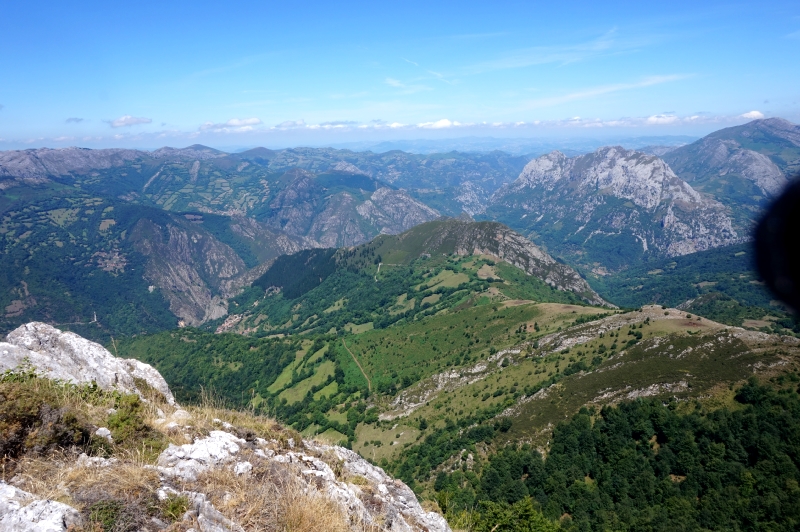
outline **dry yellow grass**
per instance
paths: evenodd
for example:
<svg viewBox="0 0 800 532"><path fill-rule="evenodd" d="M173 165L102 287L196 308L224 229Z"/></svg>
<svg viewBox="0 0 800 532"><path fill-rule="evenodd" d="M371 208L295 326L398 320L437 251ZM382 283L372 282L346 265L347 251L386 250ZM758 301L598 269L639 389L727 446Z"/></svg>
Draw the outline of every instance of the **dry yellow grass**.
<svg viewBox="0 0 800 532"><path fill-rule="evenodd" d="M152 467L157 457L152 449L118 445L113 443L106 450L114 459L99 466L77 461L84 448L79 447L38 455L31 453L15 458L14 485L41 498L62 502L82 511L87 525L78 532L96 532L99 523L91 517L98 508L112 508L126 524L138 529L154 517L171 520L179 516L168 516L156 493L161 486L158 470ZM174 488L203 493L221 513L247 530L273 532L372 532L373 528L356 521L324 492L302 479L287 466L258 456L244 448L241 458L254 464L251 472L237 476L230 467L220 467L201 473L196 481L186 483L173 478ZM145 424L164 435L171 443L182 444L195 437L202 437L212 430L228 430L242 437L259 437L277 441L278 446L287 447L290 437L300 442L300 435L295 431L281 427L273 419L227 408L222 402L206 394L202 405L185 407L192 419L182 419L182 426L166 429L167 422L179 407L169 405L153 390L145 390L143 406L138 412ZM104 426L118 399L114 395L78 387L64 386L45 379L32 379L24 383L47 396L57 395L56 403L80 413L91 425ZM198 524L189 519L172 523L168 529L172 532L183 531ZM339 477L342 473L341 464L323 455ZM223 429L223 423L230 423L234 428ZM370 486L365 485L361 487L368 494Z"/></svg>
<svg viewBox="0 0 800 532"><path fill-rule="evenodd" d="M219 468L203 472L195 482L186 483L182 488L204 493L218 511L230 519L240 524L246 530L273 532L333 532L368 531L368 528L359 523L351 523L340 507L324 494L310 487L279 465L251 455L252 471L244 475L236 475L230 468Z"/></svg>
<svg viewBox="0 0 800 532"><path fill-rule="evenodd" d="M160 483L157 471L145 467L146 462L139 453L129 452L127 457L119 457L117 462L106 467L86 466L77 465L75 455L70 453L47 457L26 457L20 460L17 472L17 486L42 498L54 500L68 504L82 510L85 500L79 495L95 492L107 498L123 501L137 501L152 496Z"/></svg>

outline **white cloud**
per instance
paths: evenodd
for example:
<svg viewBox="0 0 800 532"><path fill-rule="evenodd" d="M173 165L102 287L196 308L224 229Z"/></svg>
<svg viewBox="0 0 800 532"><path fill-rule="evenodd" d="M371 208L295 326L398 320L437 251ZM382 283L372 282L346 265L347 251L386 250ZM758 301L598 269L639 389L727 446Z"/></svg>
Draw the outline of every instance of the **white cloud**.
<svg viewBox="0 0 800 532"><path fill-rule="evenodd" d="M400 81L393 78L388 77L385 79L385 83L393 87L402 88L406 86L401 82Z"/></svg>
<svg viewBox="0 0 800 532"><path fill-rule="evenodd" d="M225 124L231 127L238 127L258 125L262 123L260 119L253 117L254 118L238 119L236 118L228 120Z"/></svg>
<svg viewBox="0 0 800 532"><path fill-rule="evenodd" d="M752 111L748 112L747 112L741 115L739 115L743 118L754 120L757 119L763 119L765 115L759 111L755 110Z"/></svg>
<svg viewBox="0 0 800 532"><path fill-rule="evenodd" d="M130 115L125 115L121 117L110 122L111 127L115 128L132 126L142 124L148 124L152 122L151 118L138 117L134 117Z"/></svg>
<svg viewBox="0 0 800 532"><path fill-rule="evenodd" d="M222 123L217 123L207 122L200 126L200 130L206 130L247 131L252 130L254 126L262 124L260 119L254 117L244 119L234 118Z"/></svg>
<svg viewBox="0 0 800 532"><path fill-rule="evenodd" d="M454 126L461 125L457 122L453 122L447 119L443 119L433 122L428 122L417 124L417 127L425 129L440 129L449 128Z"/></svg>
<svg viewBox="0 0 800 532"><path fill-rule="evenodd" d="M678 117L674 115L658 114L659 115L654 115L647 118L646 123L652 125L662 125L673 124L679 121Z"/></svg>
<svg viewBox="0 0 800 532"><path fill-rule="evenodd" d="M82 118L75 117L71 117L66 119L66 123L80 123L84 121L84 119Z"/></svg>

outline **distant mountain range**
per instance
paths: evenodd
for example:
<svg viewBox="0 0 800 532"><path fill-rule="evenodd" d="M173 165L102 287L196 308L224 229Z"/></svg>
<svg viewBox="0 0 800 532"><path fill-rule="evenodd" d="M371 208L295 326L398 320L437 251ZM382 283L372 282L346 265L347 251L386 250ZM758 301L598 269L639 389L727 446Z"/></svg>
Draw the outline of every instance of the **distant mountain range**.
<svg viewBox="0 0 800 532"><path fill-rule="evenodd" d="M779 119L768 119L722 130L687 145L674 147L690 139L640 138L641 151L609 146L578 156L556 151L532 159L503 152L414 154L398 151L379 153L321 148L274 150L259 148L233 154L198 145L147 152L135 150L42 149L0 152L0 267L2 327L5 331L32 319L77 326L80 333L91 336L99 321L121 334L164 329L179 319L190 325L220 319L228 313L228 300L264 273L278 256L312 248L345 248L360 245L382 234L398 234L442 216L465 216L502 222L544 248L548 254L579 269L585 275L608 275L642 263L746 241L757 214L800 167L800 127Z"/></svg>

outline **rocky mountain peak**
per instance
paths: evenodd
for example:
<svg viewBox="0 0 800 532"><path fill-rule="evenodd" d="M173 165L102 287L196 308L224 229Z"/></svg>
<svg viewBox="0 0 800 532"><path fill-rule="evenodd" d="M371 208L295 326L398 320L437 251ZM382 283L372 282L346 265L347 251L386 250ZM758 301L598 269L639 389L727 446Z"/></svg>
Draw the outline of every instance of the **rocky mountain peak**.
<svg viewBox="0 0 800 532"><path fill-rule="evenodd" d="M639 254L654 252L671 256L680 255L738 241L739 236L734 229L728 209L722 204L703 195L676 174L665 161L656 156L615 146L599 148L593 153L570 158L559 152L552 152L528 163L516 181L501 188L493 195L487 214L515 229L536 233L535 240L543 239L547 245L560 248L564 254L591 261L593 267L609 259L619 268L638 254L635 247L641 246Z"/></svg>
<svg viewBox="0 0 800 532"><path fill-rule="evenodd" d="M559 180L565 179L570 182L570 188L587 195L595 193L608 194L631 201L638 206L653 210L665 200L677 200L686 204L699 203L704 200L691 186L679 179L664 161L655 156L615 146L601 148L593 153L571 159L556 151L533 160L527 165L518 179L510 187L516 190L527 187L532 188L541 185L551 190ZM502 190L497 194L503 194Z"/></svg>

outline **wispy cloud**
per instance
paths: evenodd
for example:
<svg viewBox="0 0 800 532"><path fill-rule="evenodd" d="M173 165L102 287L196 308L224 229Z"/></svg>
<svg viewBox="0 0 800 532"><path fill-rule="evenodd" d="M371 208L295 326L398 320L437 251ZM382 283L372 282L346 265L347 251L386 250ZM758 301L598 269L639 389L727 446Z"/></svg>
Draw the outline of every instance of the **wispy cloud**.
<svg viewBox="0 0 800 532"><path fill-rule="evenodd" d="M800 40L800 30L799 30L786 35L785 37L789 39L793 39Z"/></svg>
<svg viewBox="0 0 800 532"><path fill-rule="evenodd" d="M638 82L630 83L622 83L600 86L560 95L527 101L522 109L532 109L536 108L549 107L578 100L582 100L617 92L643 88L684 79L691 76L680 74L673 75L651 76Z"/></svg>
<svg viewBox="0 0 800 532"><path fill-rule="evenodd" d="M253 117L251 118L246 118L242 119L238 118L233 118L223 123L218 123L206 122L200 126L200 130L206 131L208 130L231 131L247 131L252 130L254 126L262 124L262 121L258 118Z"/></svg>
<svg viewBox="0 0 800 532"><path fill-rule="evenodd" d="M413 65L431 76L437 80L448 84L452 84L453 82L447 79L444 74L420 66L420 64L414 61L405 58L401 58L406 62ZM387 78L387 80L390 79L394 82L399 83L397 80L391 79L393 78Z"/></svg>
<svg viewBox="0 0 800 532"><path fill-rule="evenodd" d="M285 121L280 123L273 127L273 129L288 129L301 128L306 126L304 118L299 120L289 121Z"/></svg>
<svg viewBox="0 0 800 532"><path fill-rule="evenodd" d="M432 88L425 85L413 83L409 84L393 78L386 77L384 83L394 88L399 89L400 94L412 94L420 92L433 90Z"/></svg>
<svg viewBox="0 0 800 532"><path fill-rule="evenodd" d="M69 124L70 123L80 123L84 121L84 119L83 118L75 117L69 117L71 118L67 118L65 122Z"/></svg>
<svg viewBox="0 0 800 532"><path fill-rule="evenodd" d="M581 43L557 46L542 46L513 50L498 58L473 64L464 69L469 73L475 74L507 69L521 68L530 66L554 63L558 63L563 65L583 61L597 57L633 51L649 43L650 39L640 38L633 38L623 39L617 38L615 28L595 39Z"/></svg>
<svg viewBox="0 0 800 532"><path fill-rule="evenodd" d="M143 124L147 124L152 123L152 119L148 118L140 117L134 117L130 115L125 115L121 117L116 119L109 122L112 128L127 127Z"/></svg>

